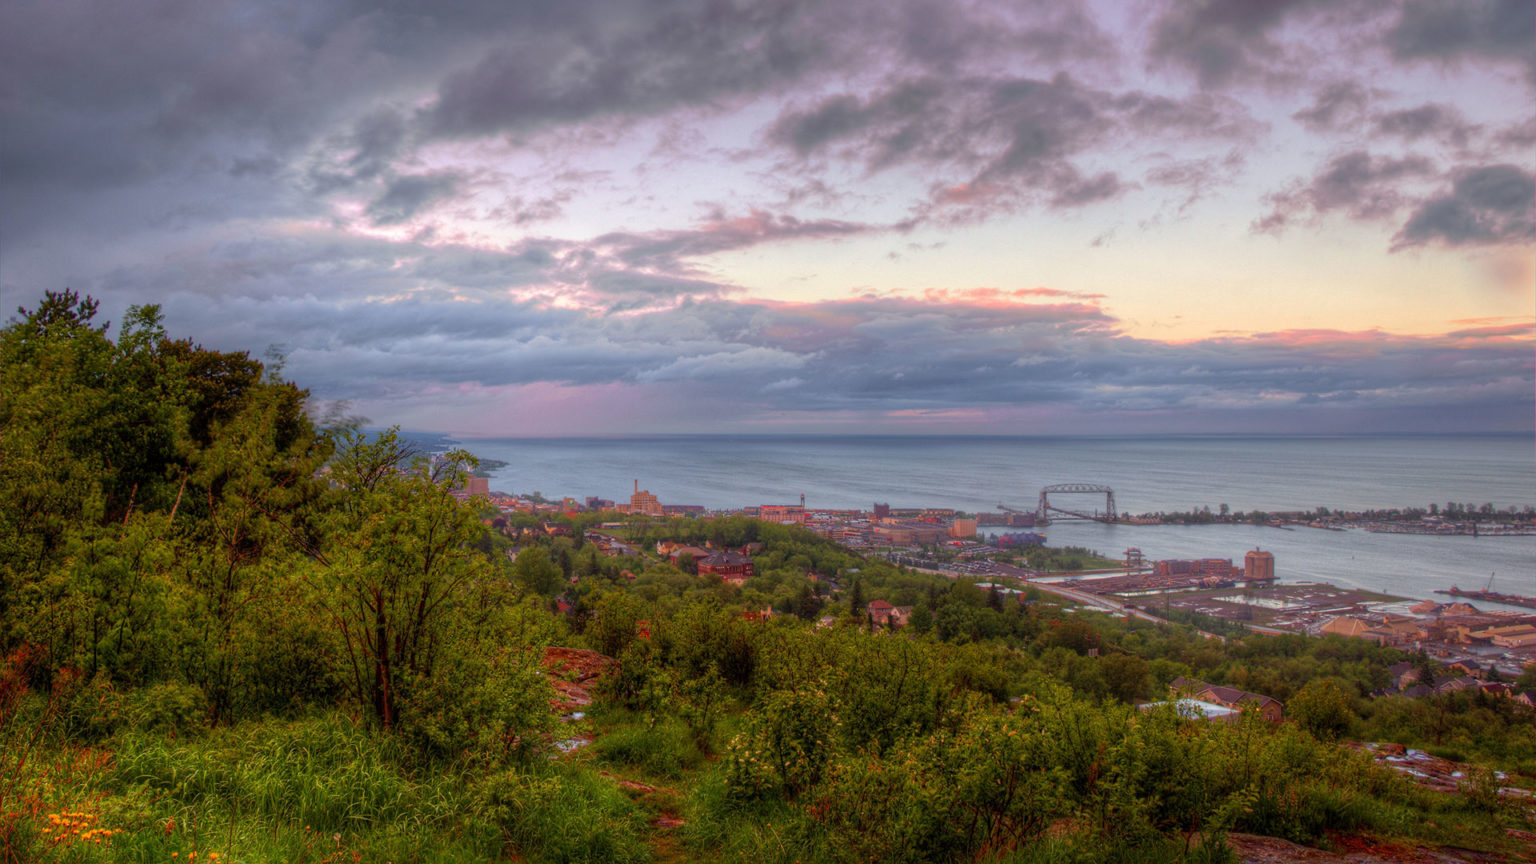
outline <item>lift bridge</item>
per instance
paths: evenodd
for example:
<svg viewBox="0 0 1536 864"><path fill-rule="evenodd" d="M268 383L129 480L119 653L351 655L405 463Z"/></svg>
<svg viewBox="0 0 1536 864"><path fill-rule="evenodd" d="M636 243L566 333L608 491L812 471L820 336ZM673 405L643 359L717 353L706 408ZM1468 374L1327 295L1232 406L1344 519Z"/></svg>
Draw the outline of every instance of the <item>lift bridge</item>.
<svg viewBox="0 0 1536 864"><path fill-rule="evenodd" d="M1081 483L1067 483L1047 486L1041 489L1036 514L1036 524L1047 524L1054 520L1082 520L1112 523L1117 520L1117 516L1113 490L1109 486ZM1063 496L1104 496L1105 504L1103 511L1083 509L1079 506L1069 507L1059 506L1050 499L1053 495L1059 498Z"/></svg>

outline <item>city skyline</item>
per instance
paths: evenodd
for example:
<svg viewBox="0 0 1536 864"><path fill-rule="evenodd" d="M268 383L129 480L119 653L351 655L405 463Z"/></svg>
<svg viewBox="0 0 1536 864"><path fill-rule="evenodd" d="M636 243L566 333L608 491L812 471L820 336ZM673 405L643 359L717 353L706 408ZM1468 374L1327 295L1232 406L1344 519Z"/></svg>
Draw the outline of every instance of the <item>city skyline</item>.
<svg viewBox="0 0 1536 864"><path fill-rule="evenodd" d="M1536 342L1536 8L1528 2L1267 3L901 3L265 4L222 1L121 6L17 2L0 10L0 279L9 313L65 286L96 297L114 321L132 304L161 304L169 332L220 349L283 353L285 376L377 424L465 435L704 433L1531 433Z"/></svg>

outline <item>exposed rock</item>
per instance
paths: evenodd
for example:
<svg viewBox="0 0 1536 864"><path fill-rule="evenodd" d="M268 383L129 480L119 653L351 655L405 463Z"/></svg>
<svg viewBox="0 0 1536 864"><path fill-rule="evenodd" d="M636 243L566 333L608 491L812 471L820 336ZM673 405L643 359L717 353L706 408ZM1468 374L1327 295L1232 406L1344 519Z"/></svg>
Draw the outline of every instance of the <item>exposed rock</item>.
<svg viewBox="0 0 1536 864"><path fill-rule="evenodd" d="M1477 766L1436 757L1422 750L1407 748L1398 744L1348 743L1348 747L1368 753L1380 764L1408 777L1417 785L1445 793L1459 793L1472 781ZM1508 779L1503 772L1492 772L1491 779L1501 784L1497 793L1503 798L1531 800L1531 791L1519 787L1501 785Z"/></svg>
<svg viewBox="0 0 1536 864"><path fill-rule="evenodd" d="M552 702L552 707L561 714L568 714L592 703L591 689L604 674L608 674L618 669L618 660L594 651L561 647L550 647L545 649L540 665L551 676L551 683L558 696Z"/></svg>

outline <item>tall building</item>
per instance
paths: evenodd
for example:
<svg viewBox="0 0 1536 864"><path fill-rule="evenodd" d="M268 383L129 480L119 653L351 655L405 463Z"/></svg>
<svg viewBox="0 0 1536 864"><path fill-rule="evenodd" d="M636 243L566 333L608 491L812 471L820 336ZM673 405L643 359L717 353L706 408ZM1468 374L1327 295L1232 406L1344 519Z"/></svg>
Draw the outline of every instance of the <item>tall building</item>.
<svg viewBox="0 0 1536 864"><path fill-rule="evenodd" d="M463 478L461 489L467 496L489 495L489 479L484 477L479 477L470 475Z"/></svg>
<svg viewBox="0 0 1536 864"><path fill-rule="evenodd" d="M637 478L634 482L634 492L631 498L628 512L634 514L640 514L659 517L664 515L664 510L657 497L647 490L639 490Z"/></svg>
<svg viewBox="0 0 1536 864"><path fill-rule="evenodd" d="M763 521L785 524L805 524L806 514L803 506L787 505L765 505L758 507L758 518Z"/></svg>
<svg viewBox="0 0 1536 864"><path fill-rule="evenodd" d="M1271 581L1275 578L1274 573L1274 557L1272 553L1257 548L1246 553L1244 561L1244 579L1251 581Z"/></svg>
<svg viewBox="0 0 1536 864"><path fill-rule="evenodd" d="M955 519L951 524L949 530L950 537L955 538L975 537L977 531L978 524L976 519Z"/></svg>

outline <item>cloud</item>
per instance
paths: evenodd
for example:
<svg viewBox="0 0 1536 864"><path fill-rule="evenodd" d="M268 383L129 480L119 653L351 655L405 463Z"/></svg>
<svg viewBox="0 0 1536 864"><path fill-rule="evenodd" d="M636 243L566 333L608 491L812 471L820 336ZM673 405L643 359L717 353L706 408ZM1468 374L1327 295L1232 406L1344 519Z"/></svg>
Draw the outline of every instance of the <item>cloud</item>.
<svg viewBox="0 0 1536 864"><path fill-rule="evenodd" d="M1388 43L1394 55L1400 59L1451 62L1483 61L1512 62L1523 68L1528 81L1536 83L1536 42L1531 38L1536 29L1536 6L1525 0L1411 0L1404 5L1399 19L1388 35Z"/></svg>
<svg viewBox="0 0 1536 864"><path fill-rule="evenodd" d="M366 212L374 224L381 226L399 224L410 220L419 213L455 196L464 185L465 177L458 172L445 171L426 174L401 176L390 181L382 194L368 205Z"/></svg>
<svg viewBox="0 0 1536 864"><path fill-rule="evenodd" d="M1467 122L1461 112L1451 106L1440 104L1428 103L1415 108L1388 112L1375 117L1376 130L1382 135L1396 137L1409 141L1416 141L1423 138L1437 138L1459 148L1465 147L1477 129Z"/></svg>
<svg viewBox="0 0 1536 864"><path fill-rule="evenodd" d="M1393 250L1429 245L1464 246L1529 243L1536 231L1532 209L1536 209L1536 175L1515 165L1501 164L1461 170L1453 175L1451 188L1419 205L1393 239Z"/></svg>
<svg viewBox="0 0 1536 864"><path fill-rule="evenodd" d="M1404 183L1434 174L1434 165L1426 159L1411 156L1400 158L1374 156L1364 151L1353 151L1333 158L1309 182L1293 184L1291 188L1270 197L1271 211L1253 223L1252 230L1263 233L1278 233L1297 221L1304 221L1336 211L1358 220L1377 220L1389 217L1399 211L1409 200L1403 191Z"/></svg>
<svg viewBox="0 0 1536 864"><path fill-rule="evenodd" d="M423 116L432 135L472 138L506 132L521 134L552 125L580 123L592 119L635 119L685 106L706 110L810 80L883 66L952 74L1002 56L1056 64L1072 59L1113 57L1117 49L1081 2L1033 2L1002 7L923 0L886 3L774 2L741 5L654 3L643 8L621 3L581 4L581 11L510 31L481 57L446 77Z"/></svg>
<svg viewBox="0 0 1536 864"><path fill-rule="evenodd" d="M1115 93L1091 88L1064 73L1045 79L1023 77L917 78L895 81L865 96L836 94L783 111L768 130L768 140L790 151L803 171L827 161L853 163L869 175L911 166L955 179L932 184L928 201L920 203L914 221L970 219L1032 205L1066 210L1116 198L1133 186L1114 170L1090 166L1095 157L1126 141L1166 138L1191 145L1199 141L1241 141L1252 135L1257 125L1239 103L1202 94L1184 100L1137 91Z"/></svg>
<svg viewBox="0 0 1536 864"><path fill-rule="evenodd" d="M793 3L775 2L740 7L724 6L625 8L618 4L568 26L513 32L477 61L445 79L424 118L433 134L459 137L527 131L551 124L577 123L596 117L637 116L732 94L755 92L798 76L827 55L832 30L816 27L838 17L833 9L817 17Z"/></svg>
<svg viewBox="0 0 1536 864"><path fill-rule="evenodd" d="M1505 427L1532 416L1533 328L1522 321L1479 322L1443 336L1408 336L1378 331L1289 331L1172 343L1128 336L1095 295L1055 289L935 289L922 296L889 295L794 303L746 299L732 286L636 272L620 259L622 243L606 250L554 239L486 249L327 235L222 245L209 257L118 272L86 291L108 298L138 297L155 284L173 330L220 349L261 351L270 343L287 346L290 373L322 400L355 399L381 422L429 403L472 417L473 401L506 388L570 388L575 403L586 388L620 388L662 418L713 405L711 416L747 423L789 413L812 425L854 415L877 419L916 411L934 423L983 423L985 417L1036 409L1083 418L1111 417L1127 431L1177 415L1196 425L1216 416L1248 416L1284 405L1322 410L1441 412ZM615 391L599 389L590 398L610 398Z"/></svg>
<svg viewBox="0 0 1536 864"><path fill-rule="evenodd" d="M802 220L792 216L754 210L743 216L732 217L717 209L706 222L695 228L641 233L617 232L601 236L592 241L595 246L610 250L615 257L629 265L675 272L689 272L685 259L762 244L801 239L831 239L852 236L878 230L875 226L837 220Z"/></svg>
<svg viewBox="0 0 1536 864"><path fill-rule="evenodd" d="M1278 74L1285 51L1272 36L1287 17L1326 5L1316 0L1272 0L1268 2L1250 2L1246 0L1211 0L1204 2L1173 0L1153 24L1149 55L1153 60L1187 70L1206 88L1219 88L1241 80Z"/></svg>
<svg viewBox="0 0 1536 864"><path fill-rule="evenodd" d="M1330 131L1351 126L1363 118L1373 98L1372 92L1359 83L1351 80L1336 81L1317 92L1312 105L1293 114L1293 118L1310 130L1317 132Z"/></svg>
<svg viewBox="0 0 1536 864"><path fill-rule="evenodd" d="M885 298L802 304L717 301L621 320L523 310L487 300L434 323L463 329L430 337L398 335L393 341L320 355L295 352L293 368L325 368L323 384L348 388L339 395L365 399L423 388L492 387L543 380L578 387L617 383L643 388L667 383L680 411L690 404L712 404L720 416L744 419L779 411L832 415L852 411L891 415L901 412L1007 411L1034 404L1083 415L1263 410L1279 404L1444 410L1449 406L1494 406L1502 419L1515 407L1532 405L1531 328L1417 337L1376 332L1292 331L1173 344L1127 337L1099 309L1075 304L1017 304L1008 308ZM419 310L364 310L364 316L415 317ZM404 376L384 374L386 367L409 360ZM507 332L493 341L476 334L500 329ZM506 319L504 327L487 327L486 320Z"/></svg>

